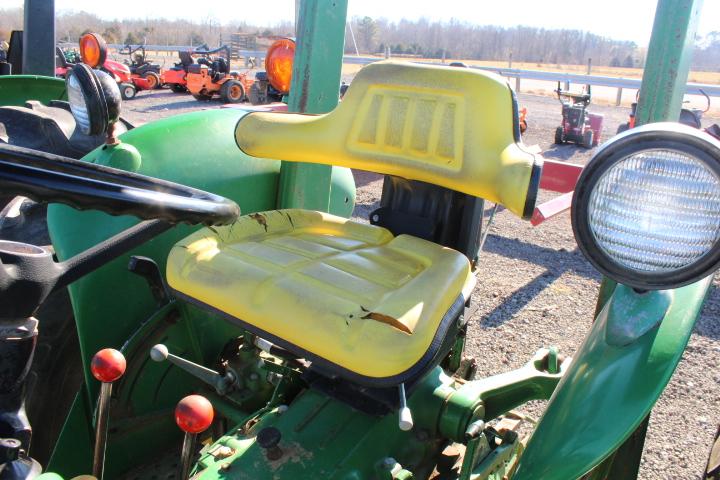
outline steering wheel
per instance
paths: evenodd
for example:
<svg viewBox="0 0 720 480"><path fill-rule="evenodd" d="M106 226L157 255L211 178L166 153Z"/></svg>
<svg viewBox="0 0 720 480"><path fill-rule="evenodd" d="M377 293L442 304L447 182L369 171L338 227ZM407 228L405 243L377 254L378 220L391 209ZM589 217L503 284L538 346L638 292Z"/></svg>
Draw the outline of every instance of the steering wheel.
<svg viewBox="0 0 720 480"><path fill-rule="evenodd" d="M0 192L26 196L38 201L62 203L81 210L98 210L114 215L132 215L146 220L62 262L55 262L50 251L32 245L0 240L0 326L5 318L29 318L51 292L72 282L167 230L177 223L219 225L232 223L240 213L238 205L223 197L178 184L128 172L16 146L0 145Z"/></svg>
<svg viewBox="0 0 720 480"><path fill-rule="evenodd" d="M0 192L26 196L36 201L62 203L81 210L99 210L112 215L133 215L142 219L158 219L174 224L179 223L211 225L223 225L231 223L239 216L240 210L236 203L223 197L175 183L104 166L25 148L8 145L0 145Z"/></svg>

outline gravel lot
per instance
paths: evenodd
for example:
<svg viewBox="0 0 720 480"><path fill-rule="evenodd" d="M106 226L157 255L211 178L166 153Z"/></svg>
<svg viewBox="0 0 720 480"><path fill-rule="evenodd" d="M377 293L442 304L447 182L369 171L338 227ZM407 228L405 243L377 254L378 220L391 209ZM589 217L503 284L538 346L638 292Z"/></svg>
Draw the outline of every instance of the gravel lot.
<svg viewBox="0 0 720 480"><path fill-rule="evenodd" d="M505 211L500 211L488 237L477 273L478 285L473 297L480 307L471 324L468 347L471 353L483 359L477 376L489 375L521 367L539 347L557 345L562 353L570 355L579 347L589 328L595 306L599 276L578 251L571 229L568 214L563 214L535 228ZM706 462L711 440L720 418L720 276L716 276L709 297L678 370L653 412L640 475L641 479L698 479ZM556 146L552 144L554 130L560 119L560 106L554 98L520 94L519 104L528 108L529 129L525 138L527 145L539 144L546 157L582 164L588 161L593 152L572 146ZM204 108L219 108L219 102L200 103L188 95L178 95L163 90L139 93L136 99L125 103L125 116L131 121L139 123ZM355 172L358 188L355 216L363 218L378 205L382 183L381 176L365 172ZM626 120L629 109L594 105L592 110L605 115L604 139L610 138L620 123ZM525 411L537 417L542 410L541 401L527 407ZM706 117L707 125L720 120ZM542 194L540 200L551 198L550 194Z"/></svg>

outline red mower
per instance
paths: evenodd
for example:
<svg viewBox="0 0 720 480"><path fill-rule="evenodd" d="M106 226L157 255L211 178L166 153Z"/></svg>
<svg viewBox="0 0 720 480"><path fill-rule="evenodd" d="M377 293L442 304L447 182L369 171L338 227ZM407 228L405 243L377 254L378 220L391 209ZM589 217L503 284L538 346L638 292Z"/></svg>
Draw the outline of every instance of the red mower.
<svg viewBox="0 0 720 480"><path fill-rule="evenodd" d="M600 142L603 122L603 116L598 114L594 114L587 111L587 107L591 101L591 87L587 84L587 93L572 93L568 91L563 91L560 86L560 81L556 92L562 105L562 125L557 127L555 134L555 144L575 143L589 149Z"/></svg>
<svg viewBox="0 0 720 480"><path fill-rule="evenodd" d="M127 65L107 59L103 64L102 70L112 75L118 84L121 94L123 100L128 100L134 98L139 90L152 90L155 84L146 78L135 76L132 75Z"/></svg>
<svg viewBox="0 0 720 480"><path fill-rule="evenodd" d="M148 80L151 88L157 89L162 87L161 76L163 72L160 64L150 63L147 59L146 51L144 45L140 45L136 47L128 44L117 52L121 55L127 55L128 59L124 60L122 63L128 67L132 78L143 78Z"/></svg>

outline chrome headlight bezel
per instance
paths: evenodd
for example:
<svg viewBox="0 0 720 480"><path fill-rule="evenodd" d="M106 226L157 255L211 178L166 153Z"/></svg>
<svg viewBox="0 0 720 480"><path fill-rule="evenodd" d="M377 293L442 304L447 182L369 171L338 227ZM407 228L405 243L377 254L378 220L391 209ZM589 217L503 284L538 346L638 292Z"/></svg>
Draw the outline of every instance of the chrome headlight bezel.
<svg viewBox="0 0 720 480"><path fill-rule="evenodd" d="M709 274L720 266L720 238L716 238L710 249L690 263L682 267L670 270L652 271L629 268L609 255L600 245L592 231L589 207L592 195L599 182L610 169L621 162L644 151L663 150L678 152L702 163L720 181L720 142L703 132L677 123L655 123L633 129L615 137L599 149L585 168L578 181L573 198L571 218L572 226L579 248L591 264L604 275L620 283L642 290L653 290L675 288L695 282Z"/></svg>
<svg viewBox="0 0 720 480"><path fill-rule="evenodd" d="M78 127L83 134L93 136L105 133L110 125L116 122L119 118L121 106L121 95L116 82L106 73L100 70L95 70L84 64L78 63L70 71L66 79L66 85L71 111Z"/></svg>

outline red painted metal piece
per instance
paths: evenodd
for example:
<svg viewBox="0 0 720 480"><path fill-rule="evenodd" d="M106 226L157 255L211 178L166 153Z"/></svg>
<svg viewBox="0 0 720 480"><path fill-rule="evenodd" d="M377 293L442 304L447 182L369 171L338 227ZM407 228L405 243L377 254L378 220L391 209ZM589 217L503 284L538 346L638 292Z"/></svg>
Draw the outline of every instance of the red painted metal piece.
<svg viewBox="0 0 720 480"><path fill-rule="evenodd" d="M572 199L574 192L572 191L563 194L555 198L536 207L531 218L531 225L536 226L548 219L565 211L570 209Z"/></svg>
<svg viewBox="0 0 720 480"><path fill-rule="evenodd" d="M604 116L600 114L588 113L590 128L593 132L593 146L598 145L601 141L602 131Z"/></svg>
<svg viewBox="0 0 720 480"><path fill-rule="evenodd" d="M104 383L111 383L117 380L124 374L126 367L126 361L122 353L114 349L106 348L96 353L91 362L91 372L96 379Z"/></svg>
<svg viewBox="0 0 720 480"><path fill-rule="evenodd" d="M583 169L583 166L568 163L545 159L542 174L540 181L540 188L546 190L562 193L570 192L574 190L577 181Z"/></svg>
<svg viewBox="0 0 720 480"><path fill-rule="evenodd" d="M214 417L214 411L212 405L205 397L198 395L190 395L183 398L177 405L175 412L175 419L177 424L185 433L196 434L204 431L211 425Z"/></svg>
<svg viewBox="0 0 720 480"><path fill-rule="evenodd" d="M152 89L149 80L146 79L138 76L132 76L130 79L133 84L137 89L138 91L143 90L148 90Z"/></svg>
<svg viewBox="0 0 720 480"><path fill-rule="evenodd" d="M164 84L175 84L185 86L186 84L186 77L187 73L184 69L180 68L172 68L174 69L164 70L161 74L161 82Z"/></svg>
<svg viewBox="0 0 720 480"><path fill-rule="evenodd" d="M531 225L536 226L548 219L570 209L574 190L578 179L583 169L583 166L545 159L540 184L541 189L557 192L563 194L535 207L531 220Z"/></svg>

